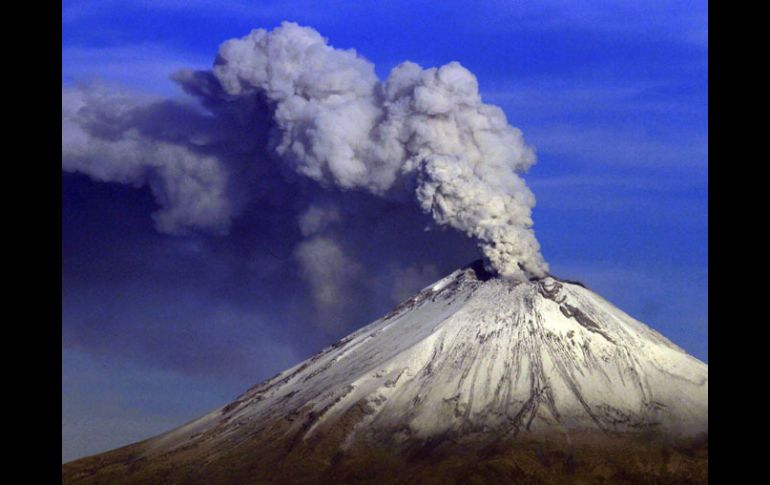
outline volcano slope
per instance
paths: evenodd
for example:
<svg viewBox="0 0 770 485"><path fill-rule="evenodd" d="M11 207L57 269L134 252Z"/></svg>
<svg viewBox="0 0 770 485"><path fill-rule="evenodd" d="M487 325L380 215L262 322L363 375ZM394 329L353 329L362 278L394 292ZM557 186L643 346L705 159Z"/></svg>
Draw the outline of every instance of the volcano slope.
<svg viewBox="0 0 770 485"><path fill-rule="evenodd" d="M428 287L384 316L294 367L246 391L234 401L197 420L146 441L63 465L63 483L297 483L708 483L708 367L647 326L635 320L580 284L549 277L523 283L490 276L479 261L455 272Z"/></svg>

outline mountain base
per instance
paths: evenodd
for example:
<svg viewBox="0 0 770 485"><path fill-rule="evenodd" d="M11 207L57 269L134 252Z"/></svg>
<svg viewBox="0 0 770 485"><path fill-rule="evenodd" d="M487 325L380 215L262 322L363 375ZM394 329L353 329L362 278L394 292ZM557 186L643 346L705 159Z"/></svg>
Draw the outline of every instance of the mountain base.
<svg viewBox="0 0 770 485"><path fill-rule="evenodd" d="M460 443L449 438L412 442L408 448L401 449L357 442L341 452L338 433L319 433L306 440L270 440L271 433L266 433L256 439L233 444L225 450L207 450L198 446L174 450L148 459L142 443L68 463L63 468L62 484L125 484L148 483L189 484L198 483L235 484L470 484L505 483L528 484L635 484L646 483L669 484L708 484L708 436L676 440L649 435L610 435L589 431L558 435L525 435L484 444Z"/></svg>

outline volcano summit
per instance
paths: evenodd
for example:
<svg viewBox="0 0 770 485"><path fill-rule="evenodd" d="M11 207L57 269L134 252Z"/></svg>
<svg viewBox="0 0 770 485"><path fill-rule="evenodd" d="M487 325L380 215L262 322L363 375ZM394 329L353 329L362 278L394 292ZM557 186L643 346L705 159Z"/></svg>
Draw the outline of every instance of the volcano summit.
<svg viewBox="0 0 770 485"><path fill-rule="evenodd" d="M662 483L702 483L707 480L708 367L647 326L635 320L582 285L548 276L524 282L494 277L478 261L436 282L382 317L307 360L246 391L233 402L191 423L149 440L63 465L64 483L462 483L504 481L519 483L634 483L655 478Z"/></svg>

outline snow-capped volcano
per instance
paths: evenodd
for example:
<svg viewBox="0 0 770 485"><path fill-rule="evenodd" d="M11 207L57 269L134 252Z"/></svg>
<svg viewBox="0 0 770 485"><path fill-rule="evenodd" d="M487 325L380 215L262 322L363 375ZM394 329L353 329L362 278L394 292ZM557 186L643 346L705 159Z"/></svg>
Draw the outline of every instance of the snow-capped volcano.
<svg viewBox="0 0 770 485"><path fill-rule="evenodd" d="M135 469L162 460L170 469L196 462L196 470L230 456L253 456L255 470L297 450L327 469L336 457L364 448L380 447L394 453L428 443L451 443L455 446L486 445L541 435L563 436L566 440L592 433L598 436L640 435L693 436L708 432L708 367L647 326L635 320L582 285L550 276L523 283L493 277L477 262L436 282L376 321L364 327L311 358L248 390L233 402L176 430L127 448ZM93 457L65 466L65 477L89 479L79 464Z"/></svg>

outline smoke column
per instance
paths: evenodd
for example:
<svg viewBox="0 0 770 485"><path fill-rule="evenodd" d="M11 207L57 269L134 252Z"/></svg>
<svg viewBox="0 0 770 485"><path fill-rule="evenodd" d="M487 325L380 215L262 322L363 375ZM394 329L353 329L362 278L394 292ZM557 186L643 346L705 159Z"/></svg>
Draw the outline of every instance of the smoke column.
<svg viewBox="0 0 770 485"><path fill-rule="evenodd" d="M482 103L475 76L455 61L438 68L425 69L409 61L394 68L383 82L376 77L373 65L354 51L333 49L316 30L286 22L271 32L259 28L243 38L223 42L211 71L181 71L173 76L187 92L196 95L215 117L224 113L218 107L254 104L254 99L263 100L273 120L268 148L285 167L330 189L363 190L380 197L414 201L441 226L449 226L475 239L491 268L505 278L520 279L544 275L548 269L533 231L531 213L536 200L520 175L536 161L533 150L525 144L520 130L509 125L501 108ZM186 153L178 146L144 140L142 133L133 133L121 148L84 134L82 114L86 99L67 94L63 108L63 169L80 171L98 179L140 184L149 169L155 174L152 187L163 208L155 220L160 231L179 232L184 227L224 230L239 204L229 200L228 179L233 169L209 156ZM254 126L254 133L266 131L263 125ZM129 156L141 152L141 158Z"/></svg>

